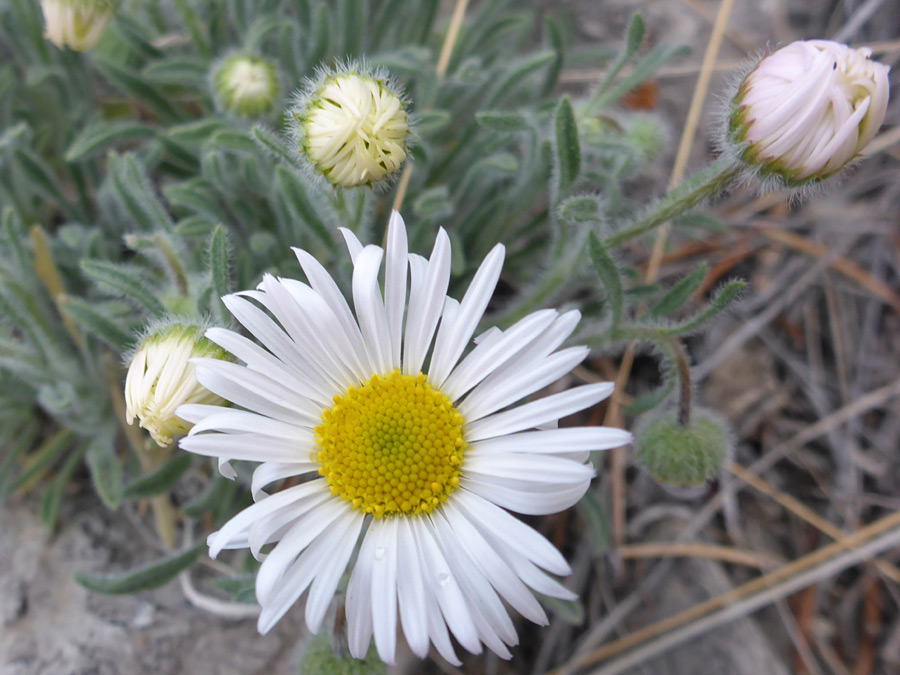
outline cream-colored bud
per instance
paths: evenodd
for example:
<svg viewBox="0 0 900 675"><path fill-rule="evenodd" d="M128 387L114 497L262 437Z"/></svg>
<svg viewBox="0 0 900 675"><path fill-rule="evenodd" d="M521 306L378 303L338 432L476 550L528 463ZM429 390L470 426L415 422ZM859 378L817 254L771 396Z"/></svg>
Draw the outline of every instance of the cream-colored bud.
<svg viewBox="0 0 900 675"><path fill-rule="evenodd" d="M888 66L872 60L870 48L854 49L839 43L823 40L795 42L767 56L744 78L734 99L728 138L739 144L738 154L745 161L760 168L764 175L775 175L794 185L823 179L836 173L861 152L874 136L883 122L889 97Z"/></svg>
<svg viewBox="0 0 900 675"><path fill-rule="evenodd" d="M331 183L345 187L352 187L377 183L396 172L407 157L408 116L401 98L387 80L351 71L327 76L293 113L294 118L300 126L301 148L317 172L325 176Z"/></svg>
<svg viewBox="0 0 900 675"><path fill-rule="evenodd" d="M270 62L260 58L238 54L230 56L220 63L213 75L214 92L219 106L223 109L241 116L250 118L264 115L272 111L278 96L278 78L276 67Z"/></svg>
<svg viewBox="0 0 900 675"><path fill-rule="evenodd" d="M55 45L61 49L66 46L75 51L87 51L94 47L102 36L115 11L114 0L40 0L45 22L45 36Z"/></svg>
<svg viewBox="0 0 900 675"><path fill-rule="evenodd" d="M140 426L148 431L155 442L161 446L170 444L173 436L186 434L192 425L174 414L181 404L192 403L222 405L223 400L200 385L195 376L195 366L189 359L200 357L228 359L226 352L203 336L199 325L169 324L145 338L136 352L129 366L125 384L126 420L129 425L137 418Z"/></svg>

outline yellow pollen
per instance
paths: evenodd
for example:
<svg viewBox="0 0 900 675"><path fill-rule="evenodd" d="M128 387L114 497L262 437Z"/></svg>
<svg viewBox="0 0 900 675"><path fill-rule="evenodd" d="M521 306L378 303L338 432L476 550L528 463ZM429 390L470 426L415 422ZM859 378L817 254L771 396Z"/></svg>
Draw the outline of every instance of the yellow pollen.
<svg viewBox="0 0 900 675"><path fill-rule="evenodd" d="M429 384L424 374L404 375L396 370L385 376L373 375L370 380L335 397L333 406L323 411L321 424L315 428L319 472L325 479L332 493L349 502L353 508L380 518L387 515L430 513L458 487L463 455L467 447L462 434L463 418L446 395Z"/></svg>

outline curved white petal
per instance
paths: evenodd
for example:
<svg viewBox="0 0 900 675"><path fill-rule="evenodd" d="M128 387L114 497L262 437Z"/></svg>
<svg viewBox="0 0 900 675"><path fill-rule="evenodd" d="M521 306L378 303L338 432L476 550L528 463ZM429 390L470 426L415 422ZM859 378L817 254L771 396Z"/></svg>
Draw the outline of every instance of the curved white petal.
<svg viewBox="0 0 900 675"><path fill-rule="evenodd" d="M397 211L392 211L387 230L387 245L385 261L385 285L384 300L391 342L391 359L396 368L401 364L401 351L403 332L403 321L406 304L406 297L408 270L408 253L406 228L402 218Z"/></svg>

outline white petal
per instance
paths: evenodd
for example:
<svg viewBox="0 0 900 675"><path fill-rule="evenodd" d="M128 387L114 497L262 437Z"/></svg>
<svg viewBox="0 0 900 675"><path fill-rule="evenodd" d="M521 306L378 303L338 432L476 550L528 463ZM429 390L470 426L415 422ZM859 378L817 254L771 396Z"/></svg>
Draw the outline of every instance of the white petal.
<svg viewBox="0 0 900 675"><path fill-rule="evenodd" d="M248 339L231 331L220 328L210 328L205 333L206 337L246 363L249 368L277 381L303 396L314 400L321 405L331 404L326 392L317 389L320 381L316 379L310 380L302 373L297 371L288 364L275 357Z"/></svg>
<svg viewBox="0 0 900 675"><path fill-rule="evenodd" d="M309 446L314 443L314 433L310 428L296 426L253 413L236 409L216 407L217 412L205 416L193 426L189 433L191 435L213 430L234 433L253 433L296 441L305 446ZM181 406L176 413L182 410Z"/></svg>
<svg viewBox="0 0 900 675"><path fill-rule="evenodd" d="M380 660L393 665L395 658L397 622L397 518L387 518L373 521L366 536L373 538L374 547L372 553L374 559L372 571L372 610L375 644Z"/></svg>
<svg viewBox="0 0 900 675"><path fill-rule="evenodd" d="M502 509L476 495L463 490L458 490L453 494L454 504L460 507L469 521L475 525L486 537L489 533L492 539L497 539L505 546L519 553L543 568L555 574L566 575L571 573L570 567L557 549L538 532Z"/></svg>
<svg viewBox="0 0 900 675"><path fill-rule="evenodd" d="M453 634L464 648L474 654L480 654L482 650L480 641L465 598L437 543L432 524L428 518L411 519L419 548L423 555L426 585L435 597L446 622Z"/></svg>
<svg viewBox="0 0 900 675"><path fill-rule="evenodd" d="M439 331L429 369L428 378L435 386L440 387L453 369L472 336L492 296L500 275L505 255L505 248L499 243L489 253L477 271L461 302L458 316L452 325L452 331L447 329L451 325L442 325Z"/></svg>
<svg viewBox="0 0 900 675"><path fill-rule="evenodd" d="M237 474L235 470L231 465L229 460L225 458L219 457L217 461L218 470L223 477L230 480L234 480L237 478Z"/></svg>
<svg viewBox="0 0 900 675"><path fill-rule="evenodd" d="M403 632L412 651L420 658L425 658L429 650L429 635L427 621L426 595L420 560L421 556L408 518L398 518L397 550L398 560L397 573L399 610Z"/></svg>
<svg viewBox="0 0 900 675"><path fill-rule="evenodd" d="M441 387L442 391L453 401L455 401L528 345L552 323L558 314L553 310L543 310L532 314L519 321L497 338L483 339L475 348L452 372Z"/></svg>
<svg viewBox="0 0 900 675"><path fill-rule="evenodd" d="M334 527L337 531L342 533L339 543L331 553L329 562L313 582L307 599L305 615L308 628L314 635L319 629L339 583L357 543L360 531L365 520L360 514L349 511L344 513Z"/></svg>
<svg viewBox="0 0 900 675"><path fill-rule="evenodd" d="M465 425L464 435L468 442L472 442L534 428L549 421L558 420L570 414L587 408L608 397L614 389L614 384L605 382L581 386L528 403L513 409L498 413Z"/></svg>
<svg viewBox="0 0 900 675"><path fill-rule="evenodd" d="M480 639L493 651L505 659L512 658L506 644L517 644L517 637L513 624L497 594L482 573L476 561L472 560L445 517L439 510L432 514L434 530L446 559L459 583L462 590L469 603L469 610Z"/></svg>
<svg viewBox="0 0 900 675"><path fill-rule="evenodd" d="M371 599L372 569L374 562L374 547L373 540L367 532L362 541L356 562L353 567L347 589L345 602L348 630L348 644L351 655L358 659L364 659L368 652L370 640L373 634L372 606Z"/></svg>
<svg viewBox="0 0 900 675"><path fill-rule="evenodd" d="M192 359L196 366L196 379L208 390L237 405L257 413L289 423L304 423L312 427L318 423L322 409L311 401L295 394L290 390L267 377L242 366L213 359Z"/></svg>
<svg viewBox="0 0 900 675"><path fill-rule="evenodd" d="M185 437L178 444L184 450L197 454L215 457L223 457L229 460L240 460L260 462L280 462L309 464L310 470L317 466L309 461L310 453L314 448L301 446L298 442L252 434L226 434L211 433Z"/></svg>
<svg viewBox="0 0 900 675"><path fill-rule="evenodd" d="M327 530L311 543L287 572L279 585L278 593L270 604L263 603L263 608L258 621L258 629L261 634L266 634L297 600L314 579L334 564L336 550L342 555L347 545L347 535L344 528L334 527ZM257 589L261 578L257 577Z"/></svg>
<svg viewBox="0 0 900 675"><path fill-rule="evenodd" d="M315 469L317 465L310 463L288 463L266 462L257 467L253 473L251 483L251 493L254 503L270 495L264 492L265 487L279 480L300 475L304 473Z"/></svg>
<svg viewBox="0 0 900 675"><path fill-rule="evenodd" d="M332 499L324 499L315 506L298 515L289 529L265 559L260 567L256 582L257 599L263 607L273 602L276 595L280 594L281 580L287 570L297 559L301 552L305 549L324 532L329 531L331 525L342 515L350 510L344 501Z"/></svg>
<svg viewBox="0 0 900 675"><path fill-rule="evenodd" d="M394 364L392 359L390 333L387 316L378 283L378 276L383 252L381 248L368 245L358 257L354 269L352 282L354 305L362 334L370 357L376 365L376 373L387 374L400 364Z"/></svg>
<svg viewBox="0 0 900 675"><path fill-rule="evenodd" d="M344 239L353 263L355 266L358 256L363 252L363 246L359 240L353 232L346 228L338 228Z"/></svg>
<svg viewBox="0 0 900 675"><path fill-rule="evenodd" d="M522 615L538 625L547 625L547 617L539 602L498 553L469 520L464 512L456 507L452 498L443 504L443 510L451 526L457 534L460 543L483 572L490 583L511 606Z"/></svg>
<svg viewBox="0 0 900 675"><path fill-rule="evenodd" d="M477 478L472 477L461 480L460 485L471 492L477 494L499 506L527 515L543 515L560 512L574 505L584 494L590 485L590 478L578 484L548 487L539 484L528 485L524 488L511 484L508 480L481 476Z"/></svg>
<svg viewBox="0 0 900 675"><path fill-rule="evenodd" d="M586 347L573 347L547 357L530 368L494 381L487 386L474 390L457 408L467 421L473 422L501 409L551 384L570 371L587 356L590 350Z"/></svg>
<svg viewBox="0 0 900 675"><path fill-rule="evenodd" d="M630 443L633 437L628 431L610 427L574 427L548 430L522 432L474 442L470 445L467 457L473 457L483 454L516 453L529 453L550 454L602 450L620 447Z"/></svg>
<svg viewBox="0 0 900 675"><path fill-rule="evenodd" d="M385 272L385 287L384 300L391 340L392 361L398 368L401 362L401 347L403 335L403 320L406 303L406 293L408 270L408 253L406 228L402 218L397 211L392 211L388 227Z"/></svg>
<svg viewBox="0 0 900 675"><path fill-rule="evenodd" d="M283 507L305 499L317 493L331 494L324 480L315 480L283 490L248 507L226 522L220 530L209 535L208 542L210 549L210 557L214 559L230 540L245 533L255 521Z"/></svg>
<svg viewBox="0 0 900 675"><path fill-rule="evenodd" d="M335 282L322 265L310 254L300 249L293 249L306 275L310 285L326 302L331 307L358 355L360 359L364 359L367 372L374 372L374 365L369 361L358 325L346 300Z"/></svg>
<svg viewBox="0 0 900 675"><path fill-rule="evenodd" d="M416 283L417 264L414 258L410 259L412 282L404 345L403 370L404 374L416 374L421 371L427 353L443 309L450 276L451 257L450 242L447 233L441 228L438 232L430 259L422 283Z"/></svg>
<svg viewBox="0 0 900 675"><path fill-rule="evenodd" d="M527 455L512 453L508 454L495 454L466 457L464 471L467 476L506 479L538 483L549 486L557 485L563 486L590 480L594 475L593 467L589 464L580 463L558 457L537 454Z"/></svg>

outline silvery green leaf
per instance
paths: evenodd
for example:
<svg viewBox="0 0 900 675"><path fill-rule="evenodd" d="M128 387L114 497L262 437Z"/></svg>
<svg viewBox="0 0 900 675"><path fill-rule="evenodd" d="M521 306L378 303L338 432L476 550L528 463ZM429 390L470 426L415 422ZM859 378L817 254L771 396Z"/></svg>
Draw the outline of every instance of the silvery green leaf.
<svg viewBox="0 0 900 675"><path fill-rule="evenodd" d="M119 155L112 154L109 159L108 171L114 194L121 205L140 229L150 232L160 229L171 230L173 225L165 208L154 193L148 181L132 154Z"/></svg>
<svg viewBox="0 0 900 675"><path fill-rule="evenodd" d="M154 288L139 269L122 264L114 263L98 260L82 260L81 265L82 270L90 277L103 286L121 294L140 305L155 316L162 316L166 311L161 301L157 297L159 288Z"/></svg>
<svg viewBox="0 0 900 675"><path fill-rule="evenodd" d="M747 283L738 279L726 284L708 304L705 308L692 317L675 325L660 329L660 332L671 335L681 335L692 332L700 328L730 306L738 297Z"/></svg>
<svg viewBox="0 0 900 675"><path fill-rule="evenodd" d="M102 153L111 146L136 141L153 137L157 133L154 129L144 124L128 121L113 121L102 119L82 129L67 149L64 157L66 162L73 162L93 157Z"/></svg>
<svg viewBox="0 0 900 675"><path fill-rule="evenodd" d="M143 476L127 484L123 490L123 497L127 499L145 499L160 494L168 493L192 464L192 456L186 453L178 453L173 455L161 466L151 473Z"/></svg>
<svg viewBox="0 0 900 675"><path fill-rule="evenodd" d="M593 491L589 490L577 504L576 508L587 525L592 536L595 556L603 555L608 548L612 537L608 514L601 501Z"/></svg>
<svg viewBox="0 0 900 675"><path fill-rule="evenodd" d="M670 316L684 305L701 285L708 270L708 266L705 262L678 282L643 315L649 319Z"/></svg>
<svg viewBox="0 0 900 675"><path fill-rule="evenodd" d="M89 590L107 594L129 594L152 589L166 584L180 573L193 565L205 545L201 543L144 567L121 575L111 576L95 576L82 571L75 572L74 578L77 582Z"/></svg>
<svg viewBox="0 0 900 675"><path fill-rule="evenodd" d="M60 306L79 326L115 348L122 353L127 352L135 339L132 332L120 325L118 321L106 313L101 306L96 303L89 303L74 297L66 297L61 300Z"/></svg>
<svg viewBox="0 0 900 675"><path fill-rule="evenodd" d="M595 234L591 232L590 239L590 253L593 264L606 293L611 306L613 321L613 326L617 326L621 323L623 316L623 293L621 279L618 268L610 257L600 240Z"/></svg>
<svg viewBox="0 0 900 675"><path fill-rule="evenodd" d="M555 138L558 178L557 194L561 196L565 193L579 175L581 164L581 153L577 125L572 107L567 97L562 97L557 107L554 120Z"/></svg>
<svg viewBox="0 0 900 675"><path fill-rule="evenodd" d="M581 195L567 198L562 201L559 207L559 213L562 218L574 222L596 222L600 220L601 216L601 205L599 197L588 195Z"/></svg>
<svg viewBox="0 0 900 675"><path fill-rule="evenodd" d="M123 494L121 470L111 435L101 435L91 441L87 450L86 457L95 489L101 499L108 508L115 510L119 507Z"/></svg>
<svg viewBox="0 0 900 675"><path fill-rule="evenodd" d="M504 133L510 133L528 129L531 126L525 116L520 113L509 111L481 111L476 113L476 120L483 126L494 131Z"/></svg>
<svg viewBox="0 0 900 675"><path fill-rule="evenodd" d="M279 165L276 169L276 183L278 188L293 216L299 223L306 226L330 249L335 249L335 243L333 234L330 228L326 225L309 196L309 191L302 177Z"/></svg>

